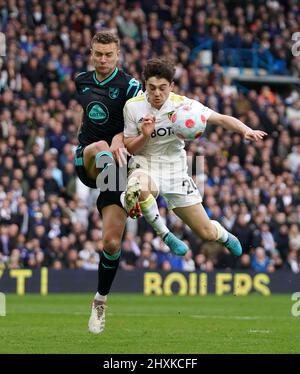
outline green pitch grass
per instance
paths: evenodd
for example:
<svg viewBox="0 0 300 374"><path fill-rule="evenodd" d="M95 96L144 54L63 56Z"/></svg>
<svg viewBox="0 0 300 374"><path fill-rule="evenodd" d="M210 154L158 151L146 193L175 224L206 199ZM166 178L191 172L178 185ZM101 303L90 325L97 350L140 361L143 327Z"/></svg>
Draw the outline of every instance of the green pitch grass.
<svg viewBox="0 0 300 374"><path fill-rule="evenodd" d="M292 317L291 312L292 303L290 295L265 297L257 295L242 297L228 296L184 297L176 296L166 297L112 294L109 299L109 307L107 311L106 328L102 335L93 335L87 332L87 326L90 310L91 295L79 295L62 294L45 296L33 295L21 297L7 294L7 317L0 317L0 353L168 353L300 353L300 317Z"/></svg>

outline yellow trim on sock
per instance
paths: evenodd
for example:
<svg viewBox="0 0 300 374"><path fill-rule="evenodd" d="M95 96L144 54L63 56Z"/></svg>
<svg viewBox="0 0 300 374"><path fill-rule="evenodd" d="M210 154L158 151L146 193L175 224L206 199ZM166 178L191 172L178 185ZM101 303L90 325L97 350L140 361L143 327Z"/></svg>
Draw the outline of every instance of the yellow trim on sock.
<svg viewBox="0 0 300 374"><path fill-rule="evenodd" d="M142 210L148 208L155 199L151 193L146 200L141 202L140 203L141 208Z"/></svg>

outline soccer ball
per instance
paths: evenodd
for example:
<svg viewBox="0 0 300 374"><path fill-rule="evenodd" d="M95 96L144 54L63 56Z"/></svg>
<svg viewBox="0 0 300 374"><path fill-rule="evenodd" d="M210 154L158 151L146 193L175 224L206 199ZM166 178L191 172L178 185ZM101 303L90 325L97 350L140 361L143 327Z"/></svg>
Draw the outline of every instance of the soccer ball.
<svg viewBox="0 0 300 374"><path fill-rule="evenodd" d="M179 139L186 140L192 140L198 138L202 135L205 130L206 126L206 119L201 110L201 109L196 106L192 106L191 104L187 104L181 106L175 110L171 117L171 121L173 124L172 128L175 134Z"/></svg>

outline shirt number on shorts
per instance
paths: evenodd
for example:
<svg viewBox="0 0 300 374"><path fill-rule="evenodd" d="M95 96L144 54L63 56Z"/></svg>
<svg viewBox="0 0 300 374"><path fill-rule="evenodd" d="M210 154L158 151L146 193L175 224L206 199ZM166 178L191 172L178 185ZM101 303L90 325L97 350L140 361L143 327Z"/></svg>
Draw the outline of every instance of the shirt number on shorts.
<svg viewBox="0 0 300 374"><path fill-rule="evenodd" d="M197 190L197 187L194 181L191 178L189 179L184 180L182 185L187 188L187 193L188 195L191 194Z"/></svg>

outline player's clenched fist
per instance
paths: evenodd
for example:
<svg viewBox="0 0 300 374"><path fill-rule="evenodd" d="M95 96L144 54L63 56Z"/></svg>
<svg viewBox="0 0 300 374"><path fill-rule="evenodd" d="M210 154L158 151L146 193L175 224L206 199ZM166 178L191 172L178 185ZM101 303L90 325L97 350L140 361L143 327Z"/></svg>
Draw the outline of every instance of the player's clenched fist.
<svg viewBox="0 0 300 374"><path fill-rule="evenodd" d="M155 116L151 115L148 115L143 118L143 121L141 125L141 129L142 133L144 136L149 137L154 130L155 128Z"/></svg>

